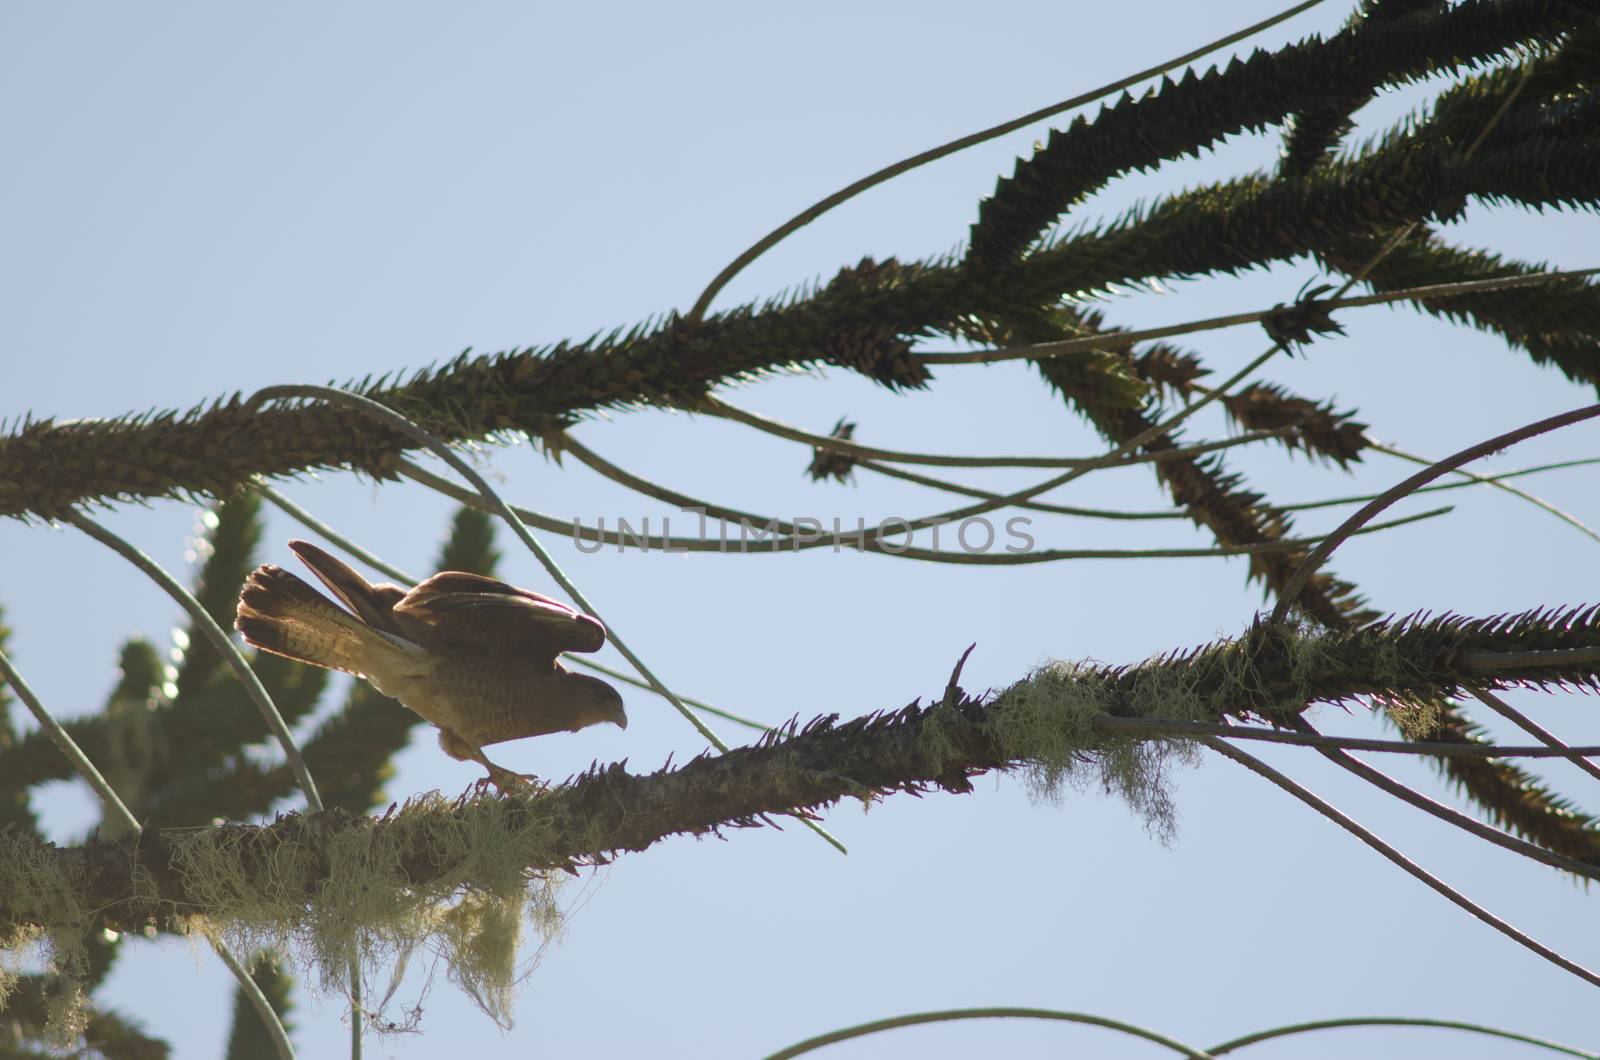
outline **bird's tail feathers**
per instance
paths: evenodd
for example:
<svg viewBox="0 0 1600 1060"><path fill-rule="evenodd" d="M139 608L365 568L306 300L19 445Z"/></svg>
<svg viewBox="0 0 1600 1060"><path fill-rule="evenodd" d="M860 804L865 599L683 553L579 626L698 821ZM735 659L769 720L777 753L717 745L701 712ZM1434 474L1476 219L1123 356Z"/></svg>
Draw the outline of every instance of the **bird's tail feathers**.
<svg viewBox="0 0 1600 1060"><path fill-rule="evenodd" d="M262 650L326 668L371 677L410 668L422 650L406 641L374 629L333 603L306 582L277 565L263 565L250 574L241 593L235 625L249 643Z"/></svg>
<svg viewBox="0 0 1600 1060"><path fill-rule="evenodd" d="M304 540L290 540L288 546L332 593L341 600L367 625L391 633L399 633L391 608L404 597L405 591L397 586L387 584L373 585L351 567L324 550Z"/></svg>

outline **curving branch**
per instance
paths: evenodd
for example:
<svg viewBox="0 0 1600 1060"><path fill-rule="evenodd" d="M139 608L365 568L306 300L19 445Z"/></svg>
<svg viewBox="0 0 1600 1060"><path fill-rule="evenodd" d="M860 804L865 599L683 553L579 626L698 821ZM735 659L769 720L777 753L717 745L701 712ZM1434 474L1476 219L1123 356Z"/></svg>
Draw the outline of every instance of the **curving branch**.
<svg viewBox="0 0 1600 1060"><path fill-rule="evenodd" d="M703 404L706 411L781 438L802 443L816 449L857 459L874 459L888 462L950 467L989 468L1103 468L1186 459L1211 452L1287 436L1294 427L1283 427L1255 431L1233 438L1210 441L1168 450L1122 455L1113 463L1107 464L1107 454L1077 457L990 456L951 455L877 448L860 444L838 435L819 435L751 412L709 396Z"/></svg>
<svg viewBox="0 0 1600 1060"><path fill-rule="evenodd" d="M836 551L848 549L917 561L982 566L1024 565L1075 560L1183 558L1209 558L1301 552L1322 538L1283 538L1246 544L1199 547L1044 549L1030 548L997 552L923 548L909 544L912 532L927 529L936 529L958 522L958 517L946 514L906 519L891 516L870 532L864 525L855 531L825 530L818 521L812 527L702 501L664 487L614 465L566 435L560 445L597 472L648 497L698 515L702 521L699 537L676 537L606 530L574 521L569 525L550 516L513 506L512 510L531 524L571 533L579 540L643 551L767 554L830 548ZM400 464L403 475L464 505L486 512L496 511L492 501L405 460ZM1448 514L1454 509L1447 506L1361 527L1360 533L1379 532ZM990 504L956 514L961 518L1006 506L998 495L971 491L990 500ZM724 530L715 540L704 535L706 517L722 521ZM741 532L736 548L727 535L727 524L738 524ZM887 538L906 533L906 543L896 546Z"/></svg>
<svg viewBox="0 0 1600 1060"><path fill-rule="evenodd" d="M1432 464L1386 491L1353 514L1304 558L1285 583L1273 612L1274 621L1279 621L1286 617L1290 609L1300 602L1300 593L1317 570L1348 535L1385 509L1418 488L1474 460L1496 452L1518 442L1573 424L1600 416L1600 403L1537 421L1471 446Z"/></svg>
<svg viewBox="0 0 1600 1060"><path fill-rule="evenodd" d="M765 236L728 265L702 292L688 315L690 321L702 318L717 294L742 270L789 235L841 204L871 188L928 163L1127 88L1143 80L1160 75L1262 31L1320 4L1323 0L1303 0L1298 3L1265 19L1167 61L1079 95L928 150L874 172L809 207Z"/></svg>
<svg viewBox="0 0 1600 1060"><path fill-rule="evenodd" d="M917 351L917 358L927 364L986 364L1129 348L1138 343L1267 321L1286 309L1280 304L1268 309L1247 311L1147 329L1107 331L1099 334L1002 348L965 351ZM1305 303L1323 312L1395 303L1428 301L1585 279L1600 273L1598 268L1533 273L1427 285L1362 296L1326 300L1312 299Z"/></svg>
<svg viewBox="0 0 1600 1060"><path fill-rule="evenodd" d="M1595 986L1600 986L1600 974L1553 950L1475 902L1414 862L1397 849L1320 798L1265 763L1217 739L1208 738L1204 741L1208 747L1235 761L1309 805L1320 814L1336 823L1399 867L1471 915L1553 964Z"/></svg>

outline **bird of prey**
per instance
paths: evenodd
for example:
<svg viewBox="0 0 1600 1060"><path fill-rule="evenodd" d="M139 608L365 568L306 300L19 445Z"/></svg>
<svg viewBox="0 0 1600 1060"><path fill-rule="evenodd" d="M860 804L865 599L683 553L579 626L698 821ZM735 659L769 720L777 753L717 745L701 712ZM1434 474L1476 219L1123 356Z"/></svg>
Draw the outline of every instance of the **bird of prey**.
<svg viewBox="0 0 1600 1060"><path fill-rule="evenodd" d="M567 671L557 659L562 651L595 652L606 642L603 623L549 598L474 573L439 572L408 591L394 584L371 584L347 565L309 542L289 541L289 547L349 610L340 607L292 573L276 565L263 565L250 574L240 595L235 625L247 642L263 650L317 666L355 674L439 728L439 744L450 757L481 763L500 790L533 778L490 763L482 749L485 745L612 722L625 729L627 720L621 695L604 680Z"/></svg>

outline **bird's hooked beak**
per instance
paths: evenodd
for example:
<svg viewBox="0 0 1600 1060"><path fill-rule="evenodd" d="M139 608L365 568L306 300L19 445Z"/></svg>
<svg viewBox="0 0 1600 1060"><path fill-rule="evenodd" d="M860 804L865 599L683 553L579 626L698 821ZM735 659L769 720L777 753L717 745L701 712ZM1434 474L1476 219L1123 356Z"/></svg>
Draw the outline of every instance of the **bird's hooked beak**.
<svg viewBox="0 0 1600 1060"><path fill-rule="evenodd" d="M587 697L592 707L591 722L608 721L615 723L619 728L627 729L628 721L622 697L615 687L601 679L588 675L572 674L571 678L580 683L587 691Z"/></svg>
<svg viewBox="0 0 1600 1060"><path fill-rule="evenodd" d="M621 695L611 686L606 684L606 688L609 693L613 707L613 712L610 719L620 728L625 730L628 725L628 720Z"/></svg>

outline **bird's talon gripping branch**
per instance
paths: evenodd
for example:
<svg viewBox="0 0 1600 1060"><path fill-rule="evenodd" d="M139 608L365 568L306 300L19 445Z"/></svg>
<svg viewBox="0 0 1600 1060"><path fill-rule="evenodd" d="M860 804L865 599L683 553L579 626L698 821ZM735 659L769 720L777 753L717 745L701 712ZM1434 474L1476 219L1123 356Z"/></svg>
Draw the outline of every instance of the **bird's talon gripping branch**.
<svg viewBox="0 0 1600 1060"><path fill-rule="evenodd" d="M476 780L470 790L473 798L480 798L486 795L492 786L499 796L505 796L516 791L535 793L544 791L548 788L536 775L518 773L498 767L493 767L489 774Z"/></svg>
<svg viewBox="0 0 1600 1060"><path fill-rule="evenodd" d="M489 770L489 775L478 783L485 784L492 783L500 794L504 795L521 787L542 791L547 787L536 775L519 773L486 763Z"/></svg>

